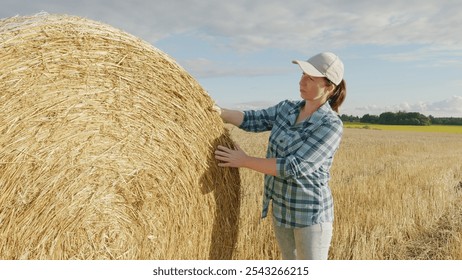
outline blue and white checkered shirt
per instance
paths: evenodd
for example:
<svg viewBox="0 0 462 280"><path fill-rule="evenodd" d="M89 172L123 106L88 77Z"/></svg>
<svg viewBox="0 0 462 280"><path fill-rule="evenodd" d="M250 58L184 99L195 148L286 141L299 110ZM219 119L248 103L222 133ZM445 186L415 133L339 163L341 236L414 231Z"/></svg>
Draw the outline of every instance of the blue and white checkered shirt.
<svg viewBox="0 0 462 280"><path fill-rule="evenodd" d="M254 132L271 131L267 153L267 158L277 158L277 176L265 175L262 219L267 216L270 201L272 201L273 212L277 225L289 228L304 227L325 222L333 222L334 211L332 195L328 184L333 157L340 144L343 131L343 123L327 102L323 105L308 119L295 125L300 109L304 106L305 101L291 101L287 100L267 109L245 111L241 129Z"/></svg>

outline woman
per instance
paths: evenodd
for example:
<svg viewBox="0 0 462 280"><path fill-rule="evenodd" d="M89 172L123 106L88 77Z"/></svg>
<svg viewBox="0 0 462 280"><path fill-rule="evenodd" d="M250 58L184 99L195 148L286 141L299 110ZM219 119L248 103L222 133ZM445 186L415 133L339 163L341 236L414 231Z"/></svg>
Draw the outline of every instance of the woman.
<svg viewBox="0 0 462 280"><path fill-rule="evenodd" d="M307 61L292 61L300 66L303 72L299 84L302 101L283 101L273 107L262 110L240 111L220 109L220 115L225 122L233 124L247 131L259 132L271 130L266 158L249 157L237 144L235 150L220 145L215 152L215 158L220 161L219 166L225 167L248 168L265 174L262 218L266 217L271 201L275 236L284 259L327 259L332 236L333 210L333 200L328 184L333 157L339 146L343 130L343 125L337 113L346 96L346 85L343 79L344 67L339 57L331 53L321 53L312 57Z"/></svg>

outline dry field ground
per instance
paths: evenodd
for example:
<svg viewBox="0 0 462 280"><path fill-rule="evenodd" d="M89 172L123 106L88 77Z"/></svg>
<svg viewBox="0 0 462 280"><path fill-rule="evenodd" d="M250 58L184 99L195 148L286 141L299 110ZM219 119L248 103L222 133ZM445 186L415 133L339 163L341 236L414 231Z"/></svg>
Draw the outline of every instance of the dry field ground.
<svg viewBox="0 0 462 280"><path fill-rule="evenodd" d="M331 183L335 204L334 235L329 259L353 260L451 259L462 260L462 254L462 155L462 136L457 134L369 130L346 128L342 143L334 161ZM242 169L240 173L242 184L239 235L234 254L235 259L280 259L279 253L273 235L270 219L260 219L263 176L253 171ZM229 126L231 136L249 155L264 156L267 145L268 133L248 133Z"/></svg>

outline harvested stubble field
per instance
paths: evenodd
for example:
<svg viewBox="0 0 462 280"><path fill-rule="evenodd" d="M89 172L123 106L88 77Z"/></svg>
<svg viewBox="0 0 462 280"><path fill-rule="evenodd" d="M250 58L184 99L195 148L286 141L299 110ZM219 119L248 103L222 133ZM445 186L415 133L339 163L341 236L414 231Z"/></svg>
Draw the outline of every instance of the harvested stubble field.
<svg viewBox="0 0 462 280"><path fill-rule="evenodd" d="M345 129L343 140L334 162L331 183L335 204L335 212L334 235L329 259L379 260L426 259L462 259L462 211L460 207L462 200L462 140L460 135L455 134ZM248 207L241 207L240 221L242 225L236 254L246 259L270 259L279 258L269 219L259 221L263 176L255 172L242 169L241 174L242 192L242 204ZM267 145L268 133L247 133L233 127L228 127L232 137L248 154L264 157ZM258 207L249 207L254 202Z"/></svg>

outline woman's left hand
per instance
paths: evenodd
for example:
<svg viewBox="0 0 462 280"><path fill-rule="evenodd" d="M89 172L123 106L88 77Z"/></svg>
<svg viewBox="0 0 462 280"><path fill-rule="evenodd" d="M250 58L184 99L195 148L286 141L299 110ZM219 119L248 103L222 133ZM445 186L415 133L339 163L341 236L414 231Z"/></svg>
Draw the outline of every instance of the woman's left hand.
<svg viewBox="0 0 462 280"><path fill-rule="evenodd" d="M246 153L236 144L235 145L235 149L231 149L224 146L219 145L216 150L215 153L215 158L220 161L221 161L218 165L218 166L223 167L233 167L237 168L239 167L243 167L245 162L248 157Z"/></svg>

